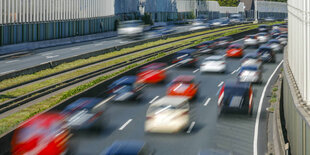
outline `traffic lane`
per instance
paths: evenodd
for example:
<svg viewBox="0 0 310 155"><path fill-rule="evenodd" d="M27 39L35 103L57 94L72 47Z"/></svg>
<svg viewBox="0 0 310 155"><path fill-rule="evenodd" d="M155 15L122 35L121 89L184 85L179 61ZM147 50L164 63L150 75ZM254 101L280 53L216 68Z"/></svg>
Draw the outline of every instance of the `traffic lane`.
<svg viewBox="0 0 310 155"><path fill-rule="evenodd" d="M264 87L267 81L280 61L282 60L283 56L282 54L277 54L277 63L270 63L264 64L263 82L261 85L255 84L253 85L254 91L254 99L253 97L254 107L253 116L239 115L230 114L226 114L220 117L218 121L217 128L218 134L216 138L216 143L218 149L230 150L236 154L244 155L253 154L253 144L254 130L259 101ZM266 108L269 104L265 101L262 110L262 116L260 120L260 136L259 143L261 144L258 149L261 151L261 154L265 154L267 151L267 139L266 135L267 127L266 128L267 119Z"/></svg>
<svg viewBox="0 0 310 155"><path fill-rule="evenodd" d="M13 58L8 60L0 60L0 75L35 66L40 64L67 58L103 49L126 44L140 40L146 39L142 38L134 40L118 36L117 37L107 38L94 41L85 42L68 45L64 45L55 47L51 47L42 49L38 49L31 52L31 54L17 58ZM175 33L179 32L183 32L187 31L189 26L176 26L173 29L177 30ZM150 38L155 36L147 35L152 32L146 32L146 38Z"/></svg>
<svg viewBox="0 0 310 155"><path fill-rule="evenodd" d="M210 138L215 135L215 129L217 117L217 105L216 94L218 90L218 85L223 81L227 79L226 75L234 76L230 74L221 75L223 74L198 74L196 80L201 82L199 95L192 105L192 111L193 117L192 122L196 122L191 132L191 133L198 136L189 136L186 134L177 135L144 134L144 128L145 116L149 101L153 100L156 96L165 96L166 87L162 85L154 85L145 89L143 94L144 98L143 102L138 108L134 105L120 107L115 104L109 108L110 118L113 118L113 122L117 122L117 126L123 126L122 123L126 123L130 119L132 120L122 131L116 130L110 135L104 138L106 140L103 146L104 148L110 145L114 141L120 139L143 139L149 142L151 146L156 146L157 154L165 154L169 152L169 154L194 154L198 153L198 150L206 148L214 148L214 142ZM182 69L178 68L170 71L171 80L181 74L190 75L194 75L193 71L195 68ZM78 141L82 142L78 146L83 146L93 143L88 143L88 141L94 141L96 144L96 138L90 139L87 137L77 137ZM79 153L83 154L95 153L87 147L79 147ZM240 62L236 58L228 61L228 63L231 67L231 61L237 67ZM178 150L178 147L186 145L189 146L193 149ZM206 102L209 98L214 98L207 105ZM206 55L200 58L200 61L207 57ZM226 52L224 51L219 51L219 53ZM120 119L117 117L123 117ZM170 145L172 147L166 147ZM115 114L122 114L118 115Z"/></svg>

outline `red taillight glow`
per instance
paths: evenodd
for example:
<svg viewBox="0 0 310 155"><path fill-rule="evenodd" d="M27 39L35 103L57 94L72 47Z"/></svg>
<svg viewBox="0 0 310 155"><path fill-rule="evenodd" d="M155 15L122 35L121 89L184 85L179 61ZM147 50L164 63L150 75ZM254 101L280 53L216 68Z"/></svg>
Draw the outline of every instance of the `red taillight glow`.
<svg viewBox="0 0 310 155"><path fill-rule="evenodd" d="M150 116L147 116L146 119L149 120L154 118Z"/></svg>

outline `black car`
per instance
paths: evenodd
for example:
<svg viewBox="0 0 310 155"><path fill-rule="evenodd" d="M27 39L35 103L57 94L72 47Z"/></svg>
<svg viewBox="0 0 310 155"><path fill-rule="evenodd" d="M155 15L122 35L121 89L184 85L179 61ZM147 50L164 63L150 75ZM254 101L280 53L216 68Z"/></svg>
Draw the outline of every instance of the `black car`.
<svg viewBox="0 0 310 155"><path fill-rule="evenodd" d="M268 25L260 25L258 28L259 32L268 32L270 28Z"/></svg>
<svg viewBox="0 0 310 155"><path fill-rule="evenodd" d="M137 140L124 140L120 141L115 141L113 144L100 154L101 155L152 155L154 154L154 150L151 150L147 144L143 141Z"/></svg>
<svg viewBox="0 0 310 155"><path fill-rule="evenodd" d="M108 87L108 91L113 98L113 101L117 102L121 102L135 100L139 99L139 98L141 94L141 86L140 86L136 84L137 78L136 76L125 76L115 81L110 85Z"/></svg>
<svg viewBox="0 0 310 155"><path fill-rule="evenodd" d="M193 48L198 49L198 51L202 54L213 54L215 52L216 48L216 46L215 41L207 41L203 42L193 47Z"/></svg>
<svg viewBox="0 0 310 155"><path fill-rule="evenodd" d="M225 81L220 91L218 102L218 106L220 111L220 113L231 111L232 112L240 112L252 115L253 109L253 92L251 83L245 83L247 82L242 83L237 81Z"/></svg>

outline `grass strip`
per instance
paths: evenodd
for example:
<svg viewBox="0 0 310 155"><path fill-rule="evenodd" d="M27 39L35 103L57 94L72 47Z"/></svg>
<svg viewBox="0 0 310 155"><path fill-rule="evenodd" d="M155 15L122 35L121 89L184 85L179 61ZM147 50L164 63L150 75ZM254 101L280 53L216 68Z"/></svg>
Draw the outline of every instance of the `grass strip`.
<svg viewBox="0 0 310 155"><path fill-rule="evenodd" d="M153 42L146 43L144 44L129 48L125 48L117 51L115 51L97 56L88 58L89 59L81 59L71 62L62 64L50 69L46 69L35 73L34 74L24 75L9 79L4 80L0 82L0 89L8 88L8 87L12 86L25 82L42 77L59 72L69 69L87 64L101 60L124 54L135 51L143 49L147 47L158 45L160 45L164 43L181 39L210 32L214 32L220 30L227 29L227 27L223 28L221 28L199 32L183 36L170 38L164 40L160 40ZM239 26L233 26L230 28L234 28ZM249 24L244 24L247 25Z"/></svg>
<svg viewBox="0 0 310 155"><path fill-rule="evenodd" d="M76 70L69 73L65 73L59 76L52 78L47 79L40 82L34 83L30 85L23 86L1 94L0 103L2 103L11 99L11 98L15 98L45 87L71 79L78 76L92 72L97 70L117 64L121 62L127 61L133 59L133 58L137 58L147 54L153 53L170 47L174 47L179 45L183 45L188 43L192 41L201 41L201 39L207 37L205 36L210 36L219 34L225 32L229 32L232 30L225 30L227 31L218 32L213 34L209 34L195 38L193 38L186 40L170 44L164 45L160 47L151 49L141 52L137 53L124 57L118 58L95 65L91 67ZM233 31L232 33L238 33L242 28L240 28L236 30L238 31ZM226 33L225 35L229 35L230 33ZM213 39L215 38L210 38Z"/></svg>

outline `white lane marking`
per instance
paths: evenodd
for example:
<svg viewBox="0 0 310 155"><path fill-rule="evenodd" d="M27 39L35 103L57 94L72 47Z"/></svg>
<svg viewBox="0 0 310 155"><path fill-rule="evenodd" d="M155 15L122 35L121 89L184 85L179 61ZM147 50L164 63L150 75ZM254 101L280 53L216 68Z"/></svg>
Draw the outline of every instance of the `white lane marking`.
<svg viewBox="0 0 310 155"><path fill-rule="evenodd" d="M122 125L119 129L121 131L133 120L131 119L130 119Z"/></svg>
<svg viewBox="0 0 310 155"><path fill-rule="evenodd" d="M21 60L11 60L13 61L8 61L5 63L13 63Z"/></svg>
<svg viewBox="0 0 310 155"><path fill-rule="evenodd" d="M218 84L218 87L220 87L224 84L223 80L222 82Z"/></svg>
<svg viewBox="0 0 310 155"><path fill-rule="evenodd" d="M150 104L154 102L158 97L159 99L159 96L154 97L149 103L150 103Z"/></svg>
<svg viewBox="0 0 310 155"><path fill-rule="evenodd" d="M211 98L208 98L204 104L204 106L207 106L211 100Z"/></svg>
<svg viewBox="0 0 310 155"><path fill-rule="evenodd" d="M237 72L242 68L240 66L239 68L235 70L230 74L235 74Z"/></svg>
<svg viewBox="0 0 310 155"><path fill-rule="evenodd" d="M256 118L255 127L254 135L253 146L254 150L253 148L253 155L257 155L258 153L257 151L258 147L257 149L258 137L258 131L260 118L262 106L263 101L266 91L267 88L272 78L275 74L276 72L282 64L283 63L283 59L274 71L268 80L263 90L260 100L259 104L258 111Z"/></svg>
<svg viewBox="0 0 310 155"><path fill-rule="evenodd" d="M201 69L197 69L192 72L195 73L199 71Z"/></svg>
<svg viewBox="0 0 310 155"><path fill-rule="evenodd" d="M0 74L5 74L16 71L17 70L8 70L10 71L1 72Z"/></svg>
<svg viewBox="0 0 310 155"><path fill-rule="evenodd" d="M71 48L71 50L77 50L81 48L79 47L75 47L77 48Z"/></svg>
<svg viewBox="0 0 310 155"><path fill-rule="evenodd" d="M238 42L244 40L244 38L242 38L237 40L236 40L231 43L233 43Z"/></svg>
<svg viewBox="0 0 310 155"><path fill-rule="evenodd" d="M41 54L41 56L45 56L53 54L54 53L43 53L45 54Z"/></svg>
<svg viewBox="0 0 310 155"><path fill-rule="evenodd" d="M195 122L192 122L190 126L187 131L188 135L190 133L193 128L195 124Z"/></svg>
<svg viewBox="0 0 310 155"><path fill-rule="evenodd" d="M124 43L128 43L130 41L120 41L119 43L123 44Z"/></svg>
<svg viewBox="0 0 310 155"><path fill-rule="evenodd" d="M58 57L60 55L55 55L51 56L46 56L46 59L50 59Z"/></svg>
<svg viewBox="0 0 310 155"><path fill-rule="evenodd" d="M171 65L163 69L163 70L167 70L177 65L178 64L174 64L172 65Z"/></svg>
<svg viewBox="0 0 310 155"><path fill-rule="evenodd" d="M93 109L95 109L105 104L110 101L110 100L116 96L117 95L112 95L114 96L111 96L108 98L104 100L95 106Z"/></svg>

